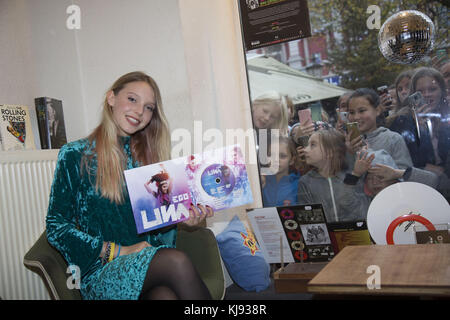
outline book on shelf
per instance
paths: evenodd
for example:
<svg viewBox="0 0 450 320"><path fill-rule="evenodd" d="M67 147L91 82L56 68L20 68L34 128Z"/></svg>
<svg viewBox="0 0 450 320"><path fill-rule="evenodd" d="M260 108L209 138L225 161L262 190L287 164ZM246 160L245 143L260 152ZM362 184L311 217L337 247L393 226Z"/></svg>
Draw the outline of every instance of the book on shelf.
<svg viewBox="0 0 450 320"><path fill-rule="evenodd" d="M35 106L41 145L41 149L58 149L67 143L62 102L61 100L48 97L35 98Z"/></svg>
<svg viewBox="0 0 450 320"><path fill-rule="evenodd" d="M29 107L22 105L10 105L4 104L0 106L0 146L1 150L5 151L28 150L36 149L31 123Z"/></svg>
<svg viewBox="0 0 450 320"><path fill-rule="evenodd" d="M202 153L178 158L124 171L125 178L138 234L142 233L184 221L188 219L191 205L207 205L215 211L244 205L253 202L253 198L244 160L239 145L234 145L207 151Z"/></svg>

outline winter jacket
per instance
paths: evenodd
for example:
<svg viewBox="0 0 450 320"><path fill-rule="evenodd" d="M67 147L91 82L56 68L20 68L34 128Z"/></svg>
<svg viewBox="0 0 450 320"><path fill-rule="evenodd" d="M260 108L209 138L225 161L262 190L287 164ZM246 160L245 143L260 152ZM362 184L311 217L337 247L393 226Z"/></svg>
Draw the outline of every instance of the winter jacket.
<svg viewBox="0 0 450 320"><path fill-rule="evenodd" d="M367 142L370 149L375 151L382 149L386 150L391 156L394 160L399 169L405 169L413 166L412 160L405 142L401 135L388 129L383 127L379 127L374 131L366 134L365 137Z"/></svg>
<svg viewBox="0 0 450 320"><path fill-rule="evenodd" d="M347 172L341 171L335 177L329 178L323 178L316 170L312 170L300 178L298 192L298 200L299 204L309 204L322 203L327 222L346 221L354 221L366 219L369 201L366 195L355 185L344 184L344 179Z"/></svg>

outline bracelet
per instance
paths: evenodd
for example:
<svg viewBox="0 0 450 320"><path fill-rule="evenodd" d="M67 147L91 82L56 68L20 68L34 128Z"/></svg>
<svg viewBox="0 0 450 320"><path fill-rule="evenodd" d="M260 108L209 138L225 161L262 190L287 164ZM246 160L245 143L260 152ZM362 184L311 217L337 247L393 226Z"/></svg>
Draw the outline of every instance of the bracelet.
<svg viewBox="0 0 450 320"><path fill-rule="evenodd" d="M110 254L111 248L111 243L108 241L106 245L104 256L102 258L102 263L105 264L108 262L108 258Z"/></svg>
<svg viewBox="0 0 450 320"><path fill-rule="evenodd" d="M119 257L120 253L121 246L119 243L118 248L118 252L116 258Z"/></svg>
<svg viewBox="0 0 450 320"><path fill-rule="evenodd" d="M115 244L113 241L111 244L111 247L109 255L108 262L111 262L113 259L114 258Z"/></svg>

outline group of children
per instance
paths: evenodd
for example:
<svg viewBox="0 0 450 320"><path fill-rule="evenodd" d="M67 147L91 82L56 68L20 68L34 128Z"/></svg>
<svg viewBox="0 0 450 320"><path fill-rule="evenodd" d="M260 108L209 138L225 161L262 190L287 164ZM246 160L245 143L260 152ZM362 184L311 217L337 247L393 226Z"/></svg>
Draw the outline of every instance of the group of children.
<svg viewBox="0 0 450 320"><path fill-rule="evenodd" d="M300 204L322 203L328 222L365 219L371 199L385 187L399 181L411 181L423 183L437 189L448 198L448 156L450 139L449 118L446 85L444 78L440 72L431 68L419 68L418 70L405 72L399 75L395 84L394 108L390 110L386 107L388 99L382 94L378 94L374 89L362 88L345 94L339 99L337 114L346 113L346 119L339 118L335 126L325 123L297 123L292 127L287 127L286 122L279 119L285 114L289 116L293 114L293 106L288 97L278 94L272 93L270 102L266 99L263 103L257 98L252 105L255 129L277 130L280 138L270 143L278 143L279 154L269 156L278 165L278 171L272 175L261 176L263 201L264 206L278 206ZM420 92L422 97L416 111L417 115L418 128L409 125L415 118L411 108L410 94ZM346 130L345 122L356 122L360 133L356 137ZM265 107L266 121L255 121L255 115L262 114L261 107ZM285 126L276 126L277 123Z"/></svg>

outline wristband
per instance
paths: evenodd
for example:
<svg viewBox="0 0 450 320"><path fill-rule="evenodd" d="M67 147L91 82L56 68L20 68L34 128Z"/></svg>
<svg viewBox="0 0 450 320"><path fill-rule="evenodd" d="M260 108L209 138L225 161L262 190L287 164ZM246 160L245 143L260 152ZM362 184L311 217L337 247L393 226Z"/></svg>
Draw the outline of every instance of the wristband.
<svg viewBox="0 0 450 320"><path fill-rule="evenodd" d="M108 260L110 253L111 248L111 244L109 241L106 243L105 252L101 260L102 260L102 263L105 264L109 261Z"/></svg>
<svg viewBox="0 0 450 320"><path fill-rule="evenodd" d="M356 176L352 174L347 173L344 180L344 183L350 185L356 185L360 177Z"/></svg>
<svg viewBox="0 0 450 320"><path fill-rule="evenodd" d="M412 167L408 167L405 171L402 177L404 181L408 181L411 175L412 171Z"/></svg>
<svg viewBox="0 0 450 320"><path fill-rule="evenodd" d="M118 248L118 252L116 258L119 257L120 253L121 246L119 243Z"/></svg>
<svg viewBox="0 0 450 320"><path fill-rule="evenodd" d="M111 244L110 254L109 255L108 262L111 262L113 259L114 258L115 244L113 241Z"/></svg>

